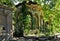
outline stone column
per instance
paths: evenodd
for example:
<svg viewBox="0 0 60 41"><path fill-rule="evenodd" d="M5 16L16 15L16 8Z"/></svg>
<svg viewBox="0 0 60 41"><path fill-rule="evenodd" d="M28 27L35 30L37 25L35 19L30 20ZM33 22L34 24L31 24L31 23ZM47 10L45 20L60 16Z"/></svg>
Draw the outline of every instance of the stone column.
<svg viewBox="0 0 60 41"><path fill-rule="evenodd" d="M5 12L7 13L6 18L6 41L9 41L10 37L11 39L11 35L12 23L12 15L10 11Z"/></svg>

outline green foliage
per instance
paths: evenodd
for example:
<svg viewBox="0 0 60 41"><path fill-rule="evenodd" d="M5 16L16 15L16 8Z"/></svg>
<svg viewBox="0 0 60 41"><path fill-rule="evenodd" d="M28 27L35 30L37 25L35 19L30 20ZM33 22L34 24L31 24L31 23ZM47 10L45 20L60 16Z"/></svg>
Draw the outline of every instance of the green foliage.
<svg viewBox="0 0 60 41"><path fill-rule="evenodd" d="M12 0L0 0L0 4L11 6L13 6L12 2L10 1Z"/></svg>
<svg viewBox="0 0 60 41"><path fill-rule="evenodd" d="M43 6L43 11L44 11L44 20L45 22L49 20L49 17L51 19L52 22L51 23L48 28L50 29L50 32L48 31L48 33L53 34L53 35L57 33L59 33L60 30L60 26L59 25L60 25L60 20L59 19L60 19L60 10L57 8L59 6L59 3L60 1L57 0L55 1L54 0L51 0L54 3L54 6L52 6L53 8L50 8L50 6L46 4L46 5ZM50 4L51 6L52 4ZM47 30L49 30L47 29ZM58 6L57 5L58 5ZM56 6L57 6L57 7ZM49 34L48 35L49 35Z"/></svg>

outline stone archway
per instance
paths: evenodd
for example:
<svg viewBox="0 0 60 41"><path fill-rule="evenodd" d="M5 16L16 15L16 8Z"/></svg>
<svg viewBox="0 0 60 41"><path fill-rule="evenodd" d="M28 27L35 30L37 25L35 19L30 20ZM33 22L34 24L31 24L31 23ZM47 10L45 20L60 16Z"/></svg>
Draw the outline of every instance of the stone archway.
<svg viewBox="0 0 60 41"><path fill-rule="evenodd" d="M17 29L15 30L15 33L19 33L20 32L23 36L25 35L22 34L26 31L24 31L25 30L25 28L31 28L31 30L35 30L35 29L38 29L39 30L42 24L43 25L43 17L44 15L43 14L42 8L38 4L29 4L29 3L25 3L26 4L23 3L17 8L17 11L16 11L16 18L17 18L16 20L17 20L16 25L17 27L15 29ZM25 16L30 15L30 19L31 19L30 21L32 21L30 23L27 24L28 25L29 24L30 27L29 27L28 26L26 27L26 25L25 25L26 23L23 23L25 21L26 22L26 20L23 20L26 19L27 17ZM19 18L19 15L21 16L22 15L23 18L22 18L22 20L18 21L19 19L18 18ZM21 25L19 27L22 27L18 30L18 25ZM18 31L16 32L16 30ZM22 30L21 32L20 30ZM21 19L21 17L20 18ZM23 31L23 32L22 31ZM20 34L19 35L20 35ZM17 35L16 36L17 36Z"/></svg>

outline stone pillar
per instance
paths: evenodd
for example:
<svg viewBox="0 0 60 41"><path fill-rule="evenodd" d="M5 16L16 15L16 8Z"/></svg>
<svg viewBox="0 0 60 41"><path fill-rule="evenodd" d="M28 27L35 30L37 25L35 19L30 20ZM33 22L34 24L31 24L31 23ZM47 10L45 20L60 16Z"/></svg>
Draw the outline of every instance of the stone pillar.
<svg viewBox="0 0 60 41"><path fill-rule="evenodd" d="M10 37L11 39L11 35L12 25L12 15L10 11L7 12L8 14L6 18L6 24L7 22L6 27L6 37L7 39L5 40L9 41Z"/></svg>
<svg viewBox="0 0 60 41"><path fill-rule="evenodd" d="M6 35L4 38L5 38L5 41L9 41L9 38L11 38L11 34L12 26L12 11L13 9L5 5L0 5L0 16L1 14L0 18L1 17L3 18L1 19L0 20L2 20L2 22L0 22L0 25L3 25L5 27Z"/></svg>

